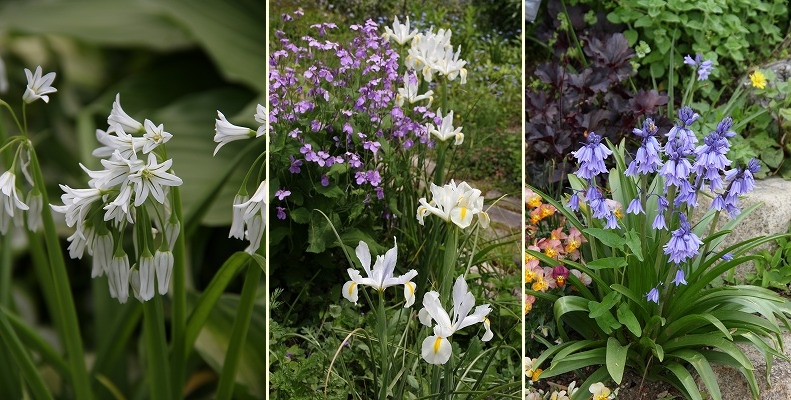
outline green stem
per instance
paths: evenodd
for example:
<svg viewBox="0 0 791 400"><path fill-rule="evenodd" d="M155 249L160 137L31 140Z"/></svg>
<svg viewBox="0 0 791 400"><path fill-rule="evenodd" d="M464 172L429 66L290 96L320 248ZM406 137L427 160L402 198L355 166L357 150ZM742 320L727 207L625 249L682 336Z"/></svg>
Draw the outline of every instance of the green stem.
<svg viewBox="0 0 791 400"><path fill-rule="evenodd" d="M378 338L380 345L380 359L381 379L379 391L379 400L386 400L389 381L388 372L389 374L389 358L387 334L387 320L385 307L383 290L378 290L379 296L379 301L377 315L377 322Z"/></svg>
<svg viewBox="0 0 791 400"><path fill-rule="evenodd" d="M449 223L444 248L442 269L439 277L440 281L440 299L444 299L446 300L450 297L451 289L454 280L455 268L458 252L457 246L458 244L458 234L459 228L455 224Z"/></svg>
<svg viewBox="0 0 791 400"><path fill-rule="evenodd" d="M151 396L151 400L163 400L172 399L171 392L171 384L169 372L169 364L167 358L167 347L162 300L162 296L155 295L152 299L143 303L144 327L144 333L148 368L147 373ZM182 398L180 394L177 398Z"/></svg>
<svg viewBox="0 0 791 400"><path fill-rule="evenodd" d="M216 398L219 400L225 400L232 398L236 374L250 323L260 279L262 272L260 267L248 264L247 272L241 295L238 311L234 323L218 386Z"/></svg>
<svg viewBox="0 0 791 400"><path fill-rule="evenodd" d="M0 252L0 306L9 307L11 296L11 284L13 267L11 253L12 253L11 244L11 235L3 235L1 240L0 247L1 251Z"/></svg>
<svg viewBox="0 0 791 400"><path fill-rule="evenodd" d="M52 213L45 209L42 214L46 247L53 283L53 287L57 301L57 309L51 311L60 315L61 322L61 329L60 336L66 349L71 372L71 377L74 388L75 398L89 400L93 398L93 394L90 389L90 380L83 357L85 353L82 345L80 329L65 263L62 256L62 251ZM28 142L31 158L30 163L34 181L36 187L40 188L44 205L50 204L44 180L36 152L32 145Z"/></svg>
<svg viewBox="0 0 791 400"><path fill-rule="evenodd" d="M452 393L454 389L454 383L453 376L454 378L452 363L452 355L451 358L445 363L444 368L444 380L443 384L444 388L444 399L452 399Z"/></svg>
<svg viewBox="0 0 791 400"><path fill-rule="evenodd" d="M171 347L173 354L171 369L171 380L173 385L171 395L174 399L181 398L184 378L184 365L186 361L186 349L183 345L185 338L186 312L186 274L184 233L182 232L178 235L173 251L174 263L172 281L173 279L171 329L172 334ZM184 227L180 189L172 186L171 191L173 197L172 202L173 211L182 228Z"/></svg>

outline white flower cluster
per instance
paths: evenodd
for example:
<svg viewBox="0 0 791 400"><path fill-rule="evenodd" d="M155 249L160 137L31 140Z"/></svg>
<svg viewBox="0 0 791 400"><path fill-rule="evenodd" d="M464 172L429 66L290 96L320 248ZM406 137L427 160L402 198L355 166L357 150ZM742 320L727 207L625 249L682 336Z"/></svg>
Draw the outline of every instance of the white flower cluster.
<svg viewBox="0 0 791 400"><path fill-rule="evenodd" d="M489 225L489 216L483 209L483 198L480 190L471 187L465 182L461 182L458 186L453 180L448 184L442 187L431 183L430 188L433 197L430 202L423 198L419 199L420 205L417 210L417 218L420 224L424 225L424 218L432 213L447 222L452 222L463 229L470 226L475 215L478 215L478 220L482 228L487 228Z"/></svg>
<svg viewBox="0 0 791 400"><path fill-rule="evenodd" d="M15 153L11 169L2 173L0 177L0 234L7 234L12 221L16 227L21 228L25 225L25 213L28 230L35 232L40 228L42 223L41 213L43 206L43 197L39 189L35 187L33 180L28 172L27 167L30 161L28 146L30 142L19 144L19 149ZM27 85L22 99L27 105L40 98L46 102L50 101L47 94L57 92L57 89L51 86L57 74L53 72L43 75L42 69L39 65L33 73L25 67L24 71L27 78ZM31 189L23 202L19 196L15 171L18 165ZM0 93L5 92L8 86L7 78L5 76L5 66L0 58Z"/></svg>
<svg viewBox="0 0 791 400"><path fill-rule="evenodd" d="M240 189L233 202L233 217L229 237L249 240L250 245L244 250L252 255L258 250L265 231L266 221L265 217L267 200L269 195L267 181L263 180L252 197L248 197L245 187ZM256 108L255 121L260 124L256 132L251 129L231 124L219 110L218 113L219 119L216 119L214 141L218 144L213 152L215 156L221 147L230 142L255 137L259 137L265 134L268 121L268 113L266 108L259 103Z"/></svg>
<svg viewBox="0 0 791 400"><path fill-rule="evenodd" d="M75 233L68 238L70 257L81 258L86 250L93 256L92 277L108 276L110 295L123 303L128 299L130 283L136 298L141 301L150 300L154 295L154 276L157 281L159 294L167 294L173 263L172 250L180 230L180 223L170 211L169 187L182 185L182 180L171 172L172 159L160 161L161 153L156 151L157 147L169 141L172 136L161 124L157 126L147 119L142 124L129 116L120 106L120 96L116 96L108 122L109 128L105 131L97 129L96 136L102 146L94 150L93 155L99 158L104 169L95 171L80 165L90 178L87 189L74 189L61 184L63 206L52 205L53 210L64 214L68 227L75 227ZM134 244L138 262L130 267L129 258L122 246L124 231L128 224L134 224ZM156 247L152 231L152 221L163 232ZM145 161L138 158L138 153L147 154Z"/></svg>
<svg viewBox="0 0 791 400"><path fill-rule="evenodd" d="M461 84L466 84L467 72L465 68L466 61L459 59L460 51L460 45L454 54L451 42L452 31L440 29L435 33L432 27L426 34L420 33L416 30L410 31L409 18L405 24L401 24L396 16L392 29L385 26L385 37L400 44L411 43L404 63L408 69L403 76L404 87L398 89L396 100L397 105L401 107L406 99L411 104L421 100L429 99L429 107L433 101L433 91L429 90L423 94L419 94L419 73L427 83L432 81L434 74L445 75L451 82L459 76ZM441 125L437 126L431 123L427 124L427 131L443 142L455 137L455 146L463 143L464 136L461 132L461 127L453 129L453 110L443 118L439 110L437 115L442 121Z"/></svg>

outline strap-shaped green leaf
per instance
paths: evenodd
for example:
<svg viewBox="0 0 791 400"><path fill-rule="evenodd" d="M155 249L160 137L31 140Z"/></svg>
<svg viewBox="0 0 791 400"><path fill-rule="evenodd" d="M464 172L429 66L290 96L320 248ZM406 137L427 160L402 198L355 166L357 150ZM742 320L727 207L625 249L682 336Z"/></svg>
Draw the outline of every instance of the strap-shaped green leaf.
<svg viewBox="0 0 791 400"><path fill-rule="evenodd" d="M694 379L684 366L676 362L669 362L664 365L674 374L677 381L682 386L678 389L682 389L685 395L692 400L703 400L698 389Z"/></svg>
<svg viewBox="0 0 791 400"><path fill-rule="evenodd" d="M684 361L693 366L701 378L713 400L721 400L721 394L717 380L713 370L708 360L703 355L696 351L688 349L684 349L668 354L668 357L674 357Z"/></svg>
<svg viewBox="0 0 791 400"><path fill-rule="evenodd" d="M613 269L625 267L627 263L624 257L605 257L603 258L599 258L586 263L586 266L592 270L609 269Z"/></svg>

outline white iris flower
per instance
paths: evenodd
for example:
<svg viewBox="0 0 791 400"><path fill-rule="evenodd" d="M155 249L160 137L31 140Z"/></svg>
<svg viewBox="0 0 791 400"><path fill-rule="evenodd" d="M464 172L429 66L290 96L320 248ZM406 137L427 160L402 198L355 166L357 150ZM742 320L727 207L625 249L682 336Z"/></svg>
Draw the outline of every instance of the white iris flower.
<svg viewBox="0 0 791 400"><path fill-rule="evenodd" d="M366 273L366 277L362 277L359 271L353 268L347 270L351 279L352 280L345 283L342 289L342 294L344 298L356 304L358 300L358 286L363 285L370 286L382 291L389 286L404 285L404 293L406 301L404 308L409 307L414 304L415 284L411 281L418 273L414 269L409 271L403 275L396 277L393 276L394 270L397 260L397 244L386 252L384 256L378 255L372 269L371 268L371 254L368 246L364 241L360 241L355 251L357 257Z"/></svg>
<svg viewBox="0 0 791 400"><path fill-rule="evenodd" d="M418 313L420 322L427 326L431 327L433 322L437 323L433 327L434 334L423 340L421 353L424 360L429 363L437 365L444 364L449 360L452 353L452 347L448 338L457 331L471 325L478 323L483 323L486 331L481 340L485 342L491 340L493 336L487 316L491 311L490 305L486 304L475 307L474 311L470 316L470 312L475 304L475 297L469 290L463 276L458 276L453 288L453 320L442 306L437 292L431 291L424 295L423 307Z"/></svg>
<svg viewBox="0 0 791 400"><path fill-rule="evenodd" d="M440 187L432 183L429 188L434 198L429 202L424 198L419 199L420 205L417 210L417 218L420 224L424 225L424 218L430 214L434 214L447 222L452 222L463 229L470 226L475 215L478 215L478 221L483 228L487 228L489 224L489 218L487 213L483 211L483 198L480 191L469 186L466 182L462 182L457 186L452 179L450 184Z"/></svg>
<svg viewBox="0 0 791 400"><path fill-rule="evenodd" d="M406 19L406 24L401 24L396 16L394 20L393 27L392 29L386 26L385 31L384 37L394 41L398 43L399 45L403 45L417 35L417 29L410 31L410 23L408 15Z"/></svg>

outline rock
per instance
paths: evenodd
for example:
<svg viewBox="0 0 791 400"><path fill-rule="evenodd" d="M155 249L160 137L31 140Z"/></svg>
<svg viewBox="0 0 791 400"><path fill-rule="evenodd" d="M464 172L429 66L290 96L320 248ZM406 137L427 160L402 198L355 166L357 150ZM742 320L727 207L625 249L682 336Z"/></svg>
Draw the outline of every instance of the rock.
<svg viewBox="0 0 791 400"><path fill-rule="evenodd" d="M736 226L719 247L721 249L731 245L754 237L788 232L791 220L791 181L786 181L778 177L772 177L762 180L756 180L756 188L742 199L742 210L756 203L763 203ZM708 209L710 204L710 199L699 195L699 206L693 214L693 220L698 221ZM754 265L750 262L736 268L736 278L743 278L746 273L754 270ZM771 242L758 247L753 251L768 250L773 251L777 246ZM727 215L723 213L720 218L719 228L730 220Z"/></svg>

